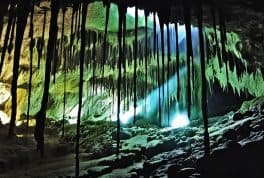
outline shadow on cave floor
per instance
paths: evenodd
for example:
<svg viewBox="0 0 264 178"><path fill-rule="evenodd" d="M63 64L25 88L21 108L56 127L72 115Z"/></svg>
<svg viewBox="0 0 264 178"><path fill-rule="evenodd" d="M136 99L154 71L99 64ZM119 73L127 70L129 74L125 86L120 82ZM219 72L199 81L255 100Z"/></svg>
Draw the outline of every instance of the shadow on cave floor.
<svg viewBox="0 0 264 178"><path fill-rule="evenodd" d="M210 118L210 128L209 126L211 149L212 147L210 158L206 159L203 156L203 126L199 124L201 121L193 121L188 127L177 129L160 129L156 127L148 126L135 126L128 128L123 128L121 132L121 153L118 160L115 155L115 128L114 124L103 122L84 122L81 128L82 134L80 144L81 148L80 153L81 160L80 165L82 177L153 177L188 178L263 178L263 165L264 156L263 152L264 146L264 102L263 98L253 102L253 105L248 104L246 109L242 112L231 112L226 115ZM58 124L47 123L46 132L46 155L43 159L35 150L35 144L33 136L25 136L25 130L22 126L17 129L17 137L12 140L6 140L6 136L7 126L1 126L0 131L0 177L59 177L74 176L75 165L74 144L75 125L67 126L64 138L62 139L58 137L59 133Z"/></svg>

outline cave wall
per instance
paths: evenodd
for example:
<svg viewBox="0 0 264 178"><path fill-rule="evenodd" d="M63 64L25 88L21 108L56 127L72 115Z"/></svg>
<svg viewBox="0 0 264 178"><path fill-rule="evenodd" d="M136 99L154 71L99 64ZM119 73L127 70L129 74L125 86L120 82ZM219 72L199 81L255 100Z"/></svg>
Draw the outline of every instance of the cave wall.
<svg viewBox="0 0 264 178"><path fill-rule="evenodd" d="M230 64L229 71L229 80L226 80L225 69L225 63L221 68L218 64L218 60L214 46L211 50L211 55L207 65L207 78L209 84L215 80L219 80L221 87L225 89L229 81L233 90L238 93L247 91L254 96L262 96L264 92L263 89L263 79L262 75L263 71L263 39L263 17L260 12L250 8L237 6L236 5L231 8L232 14L227 11L226 22L226 27L228 32L227 37L227 50L235 64ZM18 81L18 107L21 110L18 115L25 114L26 108L26 104L25 100L27 91L29 67L29 51L30 39L27 34L29 33L29 18L24 36L20 64L20 73ZM37 62L38 54L36 46L34 49L33 66L34 70L33 79L33 90L31 110L31 115L35 115L40 106L40 95L43 91L43 80L46 48L43 48L43 58L41 61L40 69L37 69ZM63 73L61 69L63 65L61 63L56 77L57 82L50 88L50 97L48 117L59 119L61 115L62 105L61 105L63 93ZM99 2L89 5L86 28L97 32L97 37L99 40L99 34L104 32L105 15L105 11L101 2ZM78 85L78 68L73 68L68 71L68 80L67 93L69 97L67 104L70 111L77 105ZM41 36L43 28L42 24L44 19L43 11L43 7L49 8L49 2L44 1L39 6L35 6L34 25L34 37L37 41ZM110 12L109 33L109 37L110 41L113 45L117 45L117 39L116 35L118 28L117 20L118 16L117 10L117 6L111 6ZM3 70L1 74L1 81L6 84L10 84L12 79L12 72L9 71L12 67L13 50L9 50L11 52L7 54ZM66 10L64 46L70 46L71 30L71 7ZM47 46L50 12L48 9L47 14L47 21L45 27L45 33L44 42ZM87 68L85 83L88 91L91 85L92 75ZM215 44L215 39L211 39L210 36L213 36L213 28L207 28L206 35L210 44ZM127 15L127 30L133 30L134 17ZM62 11L60 11L58 21L58 37L61 37L62 23ZM108 75L110 78L114 75L113 80L117 80L116 73L111 71L110 66L108 69ZM10 114L10 99L5 106L5 110ZM145 26L143 18L139 18L139 28ZM79 48L78 37L73 42L77 49ZM132 43L133 34L127 38L128 43ZM137 69L142 72L141 76L144 76L144 69ZM78 50L76 49L75 58L78 59ZM88 99L88 92L83 96ZM109 97L104 96L104 100L109 100ZM206 24L211 23L208 17ZM6 22L2 31L5 32ZM220 32L218 32L218 39L220 39ZM152 25L148 23L150 30ZM244 20L249 18L249 22ZM100 73L97 69L95 73ZM110 91L105 92L105 96ZM1 40L3 42L3 34ZM141 38L145 38L143 34ZM78 65L78 61L77 63L73 65ZM154 68L158 66L151 66ZM108 103L110 105L114 102Z"/></svg>

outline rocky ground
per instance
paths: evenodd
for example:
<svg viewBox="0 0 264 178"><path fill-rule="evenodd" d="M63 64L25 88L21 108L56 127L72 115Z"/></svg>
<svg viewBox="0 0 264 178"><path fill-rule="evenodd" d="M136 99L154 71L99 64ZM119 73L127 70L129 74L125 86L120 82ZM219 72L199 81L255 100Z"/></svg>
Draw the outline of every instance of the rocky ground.
<svg viewBox="0 0 264 178"><path fill-rule="evenodd" d="M264 103L255 103L254 105L235 113L231 112L221 117L210 118L210 125L209 129L210 133L211 153L210 158L204 158L203 141L203 130L202 121L194 121L187 127L179 129L159 129L151 126L145 127L136 126L129 128L123 128L121 134L121 153L117 159L115 153L115 132L113 124L97 123L87 123L82 128L81 151L81 160L80 165L82 177L110 177L118 177L122 178L129 177L146 177L193 178L262 178L264 174L264 166L263 162L264 158ZM42 159L35 150L35 143L32 136L23 135L24 129L17 129L17 138L12 140L7 141L4 135L6 130L6 126L1 126L0 169L0 177L59 177L74 176L75 164L73 128L66 128L66 134L63 139L56 137L59 133L53 128L48 126L46 132L46 156Z"/></svg>

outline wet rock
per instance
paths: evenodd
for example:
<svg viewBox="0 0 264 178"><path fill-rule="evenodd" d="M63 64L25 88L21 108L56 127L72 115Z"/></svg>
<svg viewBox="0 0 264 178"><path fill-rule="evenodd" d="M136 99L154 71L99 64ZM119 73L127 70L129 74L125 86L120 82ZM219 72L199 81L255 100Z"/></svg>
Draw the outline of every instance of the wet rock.
<svg viewBox="0 0 264 178"><path fill-rule="evenodd" d="M107 173L111 172L111 170L112 170L110 166L98 166L89 168L88 169L87 171L89 176L92 177L97 177Z"/></svg>
<svg viewBox="0 0 264 178"><path fill-rule="evenodd" d="M147 137L147 141L149 142L153 140L157 139L157 137L153 135Z"/></svg>
<svg viewBox="0 0 264 178"><path fill-rule="evenodd" d="M168 169L168 178L175 178L177 176L178 172L181 168L181 165L175 164L173 164L169 166Z"/></svg>
<svg viewBox="0 0 264 178"><path fill-rule="evenodd" d="M151 157L158 154L162 152L165 152L170 151L176 148L178 144L175 140L174 138L167 138L163 140L154 140L148 143L147 147L146 145L145 155L150 158Z"/></svg>
<svg viewBox="0 0 264 178"><path fill-rule="evenodd" d="M120 135L120 140L127 140L131 138L132 138L133 134L132 136L132 133L127 130L121 130L120 133L119 137ZM112 131L112 139L115 140L117 139L117 135L115 130L113 133Z"/></svg>
<svg viewBox="0 0 264 178"><path fill-rule="evenodd" d="M189 157L183 160L183 164L186 166L194 167L195 165L196 159L193 157Z"/></svg>
<svg viewBox="0 0 264 178"><path fill-rule="evenodd" d="M109 166L113 169L119 168L123 168L128 166L132 164L133 164L136 159L136 155L134 153L130 153L124 154L126 153L121 153L117 159L116 155L113 155L103 158L98 165L103 166Z"/></svg>
<svg viewBox="0 0 264 178"><path fill-rule="evenodd" d="M236 121L241 120L247 117L251 117L254 113L254 111L249 110L243 113L239 112L236 112L233 116L233 120Z"/></svg>
<svg viewBox="0 0 264 178"><path fill-rule="evenodd" d="M249 120L247 121L242 123L237 129L237 134L238 134L243 137L248 137L250 135L251 127L250 126L252 122L253 121Z"/></svg>
<svg viewBox="0 0 264 178"><path fill-rule="evenodd" d="M196 135L195 127L194 129L189 128L191 129L187 129L184 131L184 135L186 135L188 137L192 137Z"/></svg>
<svg viewBox="0 0 264 178"><path fill-rule="evenodd" d="M224 148L226 148L230 150L231 151L239 151L242 147L238 142L231 140L229 141L224 144Z"/></svg>
<svg viewBox="0 0 264 178"><path fill-rule="evenodd" d="M81 160L87 160L91 157L92 153L80 153L79 157L80 157Z"/></svg>
<svg viewBox="0 0 264 178"><path fill-rule="evenodd" d="M149 161L148 161L143 164L143 168L145 176L151 175L149 174L152 172L159 167L165 163L166 163L166 160L160 159L161 160Z"/></svg>
<svg viewBox="0 0 264 178"><path fill-rule="evenodd" d="M237 134L236 130L232 129L228 129L230 130L225 131L223 135L223 139L224 138L228 140L237 140Z"/></svg>
<svg viewBox="0 0 264 178"><path fill-rule="evenodd" d="M176 174L175 178L187 178L196 172L196 169L194 168L182 168L182 169L178 171L177 176Z"/></svg>
<svg viewBox="0 0 264 178"><path fill-rule="evenodd" d="M188 146L188 142L187 141L183 141L181 140L178 144L179 147L184 147Z"/></svg>
<svg viewBox="0 0 264 178"><path fill-rule="evenodd" d="M261 131L262 130L262 126L258 125L254 125L252 128L253 131L256 132Z"/></svg>
<svg viewBox="0 0 264 178"><path fill-rule="evenodd" d="M130 173L130 178L138 178L138 174L135 172L130 172L129 175Z"/></svg>

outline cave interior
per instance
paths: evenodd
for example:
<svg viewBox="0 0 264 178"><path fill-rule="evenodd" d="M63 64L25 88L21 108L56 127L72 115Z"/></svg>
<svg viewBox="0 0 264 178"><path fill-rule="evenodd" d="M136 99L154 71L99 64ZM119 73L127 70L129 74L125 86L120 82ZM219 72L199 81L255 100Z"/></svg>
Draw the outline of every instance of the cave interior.
<svg viewBox="0 0 264 178"><path fill-rule="evenodd" d="M0 177L19 177L23 178L36 177L83 177L134 178L138 177L199 178L264 178L264 172L264 7L261 0L137 0L1 0L0 7Z"/></svg>

